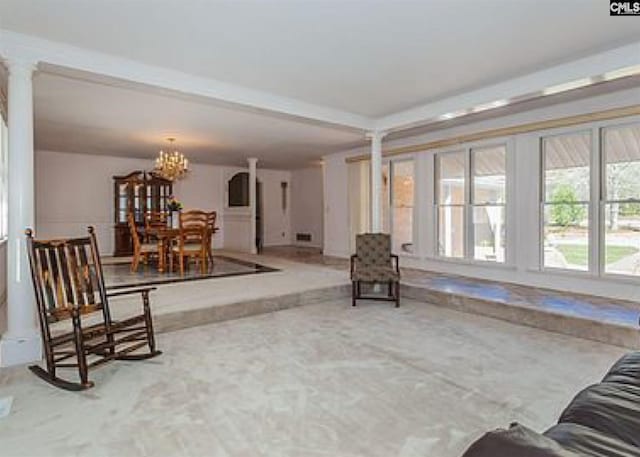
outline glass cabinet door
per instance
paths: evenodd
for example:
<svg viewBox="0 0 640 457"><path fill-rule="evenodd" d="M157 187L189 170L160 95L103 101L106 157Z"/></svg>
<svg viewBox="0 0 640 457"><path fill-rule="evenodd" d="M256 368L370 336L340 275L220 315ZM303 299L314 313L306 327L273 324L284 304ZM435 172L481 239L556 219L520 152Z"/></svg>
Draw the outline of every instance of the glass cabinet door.
<svg viewBox="0 0 640 457"><path fill-rule="evenodd" d="M128 183L122 183L117 186L118 197L117 195L117 222L122 223L127 223L128 201Z"/></svg>
<svg viewBox="0 0 640 457"><path fill-rule="evenodd" d="M133 195L132 204L133 206L132 211L134 215L134 218L137 224L140 224L144 222L143 216L143 201L144 197L143 192L143 186L137 183L133 185Z"/></svg>

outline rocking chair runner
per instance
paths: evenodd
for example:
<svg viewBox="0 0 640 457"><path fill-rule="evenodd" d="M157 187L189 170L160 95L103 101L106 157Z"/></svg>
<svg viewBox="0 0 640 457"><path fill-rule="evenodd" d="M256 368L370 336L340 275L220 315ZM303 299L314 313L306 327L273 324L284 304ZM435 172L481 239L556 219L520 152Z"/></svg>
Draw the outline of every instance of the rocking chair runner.
<svg viewBox="0 0 640 457"><path fill-rule="evenodd" d="M37 365L30 366L31 371L44 380L58 387L68 390L84 390L94 385L88 378L88 370L111 360L143 360L162 354L156 349L148 293L156 288L139 288L108 293L105 287L94 228L89 226L89 237L44 241L34 239L31 229L26 230L29 258L37 305L46 365L46 370ZM141 294L144 313L119 321L112 320L108 298L135 293ZM71 382L57 376L58 368L77 368L80 382ZM100 318L97 323L87 325L82 322L85 315L91 313ZM146 346L149 350L142 353L134 352ZM71 331L68 323L71 319Z"/></svg>
<svg viewBox="0 0 640 457"><path fill-rule="evenodd" d="M356 235L356 254L351 255L352 306L356 306L356 299L386 300L395 301L395 306L399 308L400 300L400 279L399 260L398 256L391 253L391 242L389 234L375 233L368 233ZM388 296L362 296L361 289L361 283L378 284L388 284Z"/></svg>

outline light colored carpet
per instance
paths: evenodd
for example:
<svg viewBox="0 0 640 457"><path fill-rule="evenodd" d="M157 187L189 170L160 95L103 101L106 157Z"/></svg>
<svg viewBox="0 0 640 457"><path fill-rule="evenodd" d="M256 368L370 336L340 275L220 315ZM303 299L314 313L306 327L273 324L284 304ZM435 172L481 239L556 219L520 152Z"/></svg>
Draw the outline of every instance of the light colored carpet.
<svg viewBox="0 0 640 457"><path fill-rule="evenodd" d="M405 300L400 310L387 303L363 303L356 309L344 299L159 335L159 346L165 354L149 362L116 362L91 373L97 387L82 393L68 393L51 387L20 367L0 371L0 397L14 396L12 415L0 421L0 456L124 456L351 457L458 457L470 442L488 429L519 421L539 431L551 425L578 389L599 380L623 349Z"/></svg>

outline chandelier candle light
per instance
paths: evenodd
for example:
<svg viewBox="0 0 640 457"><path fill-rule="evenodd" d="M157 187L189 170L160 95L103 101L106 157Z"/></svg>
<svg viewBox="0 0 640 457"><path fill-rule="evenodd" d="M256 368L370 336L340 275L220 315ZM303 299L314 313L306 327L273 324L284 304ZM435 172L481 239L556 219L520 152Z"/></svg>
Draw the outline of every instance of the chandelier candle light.
<svg viewBox="0 0 640 457"><path fill-rule="evenodd" d="M189 170L188 169L188 159L184 157L184 155L174 148L173 143L175 142L175 138L166 138L169 142L169 147L167 151L161 150L159 153L159 157L156 159L154 171L161 177L171 181L183 178Z"/></svg>

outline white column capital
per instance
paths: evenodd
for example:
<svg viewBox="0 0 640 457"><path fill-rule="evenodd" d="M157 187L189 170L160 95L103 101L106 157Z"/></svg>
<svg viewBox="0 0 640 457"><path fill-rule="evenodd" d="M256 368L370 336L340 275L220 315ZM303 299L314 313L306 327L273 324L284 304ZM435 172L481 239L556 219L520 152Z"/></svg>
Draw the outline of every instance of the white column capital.
<svg viewBox="0 0 640 457"><path fill-rule="evenodd" d="M365 137L373 141L380 141L390 132L386 131L380 131L374 130L376 131L370 131L365 133Z"/></svg>
<svg viewBox="0 0 640 457"><path fill-rule="evenodd" d="M37 60L21 57L16 56L12 57L11 56L7 58L6 57L5 62L10 76L15 75L15 76L20 75L30 76L37 70L38 62Z"/></svg>
<svg viewBox="0 0 640 457"><path fill-rule="evenodd" d="M255 166L257 164L258 160L258 159L254 157L249 157L251 158L247 158L247 162L248 162L250 166Z"/></svg>

